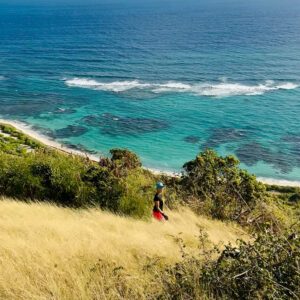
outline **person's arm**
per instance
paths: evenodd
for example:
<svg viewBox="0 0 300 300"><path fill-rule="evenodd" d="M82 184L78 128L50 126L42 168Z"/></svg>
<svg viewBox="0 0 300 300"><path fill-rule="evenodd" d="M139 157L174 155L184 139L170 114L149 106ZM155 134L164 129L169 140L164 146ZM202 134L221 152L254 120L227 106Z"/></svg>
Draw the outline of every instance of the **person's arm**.
<svg viewBox="0 0 300 300"><path fill-rule="evenodd" d="M160 208L160 201L155 201L155 206L158 210L163 216L165 220L169 220L169 217L165 214L164 213Z"/></svg>
<svg viewBox="0 0 300 300"><path fill-rule="evenodd" d="M155 206L159 212L163 214L164 215L163 211L160 209L160 201L155 201Z"/></svg>

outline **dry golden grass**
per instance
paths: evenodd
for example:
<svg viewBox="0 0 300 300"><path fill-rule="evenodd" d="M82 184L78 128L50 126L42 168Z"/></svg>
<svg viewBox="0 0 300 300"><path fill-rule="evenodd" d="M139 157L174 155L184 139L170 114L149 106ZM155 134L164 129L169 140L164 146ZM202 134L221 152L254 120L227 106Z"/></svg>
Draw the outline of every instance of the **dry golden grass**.
<svg viewBox="0 0 300 300"><path fill-rule="evenodd" d="M61 208L48 204L28 204L5 199L0 199L0 299L132 299L143 299L150 290L155 298L155 291L159 289L159 284L153 283L153 276L142 268L148 263L160 257L160 265L172 263L180 260L180 248L174 238L180 236L187 246L188 251L196 251L199 231L199 226L206 231L211 241L215 243L224 242L235 242L237 238L246 237L245 233L235 226L197 216L187 209L180 212L169 212L170 221L162 224L155 221L146 222L118 216L95 209L87 210L74 210Z"/></svg>

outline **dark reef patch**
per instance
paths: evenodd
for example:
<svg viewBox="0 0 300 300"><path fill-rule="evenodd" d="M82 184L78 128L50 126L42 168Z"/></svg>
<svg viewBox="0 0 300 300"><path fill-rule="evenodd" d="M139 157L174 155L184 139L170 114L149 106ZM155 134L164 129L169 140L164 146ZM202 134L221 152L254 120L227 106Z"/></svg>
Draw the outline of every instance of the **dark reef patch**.
<svg viewBox="0 0 300 300"><path fill-rule="evenodd" d="M294 162L290 160L290 156L288 154L281 151L274 153L274 157L271 163L276 169L280 170L281 173L286 174L290 173L296 165L295 162Z"/></svg>
<svg viewBox="0 0 300 300"><path fill-rule="evenodd" d="M114 115L109 113L106 113L100 116L96 115L92 115L84 117L82 121L90 126L99 127L102 134L113 136L136 135L153 132L160 131L168 128L169 126L167 122L160 120L148 118L139 118L123 117Z"/></svg>
<svg viewBox="0 0 300 300"><path fill-rule="evenodd" d="M2 115L19 116L35 116L39 115L44 112L48 112L52 110L53 108L51 104L43 102L44 101L32 101L30 104L29 101L19 101L16 103L10 103L6 105L4 105L0 104L0 110Z"/></svg>
<svg viewBox="0 0 300 300"><path fill-rule="evenodd" d="M83 122L88 125L93 127L97 127L101 125L101 123L100 116L94 115L89 115L84 117L80 120Z"/></svg>
<svg viewBox="0 0 300 300"><path fill-rule="evenodd" d="M284 142L290 143L293 144L299 144L300 147L300 134L288 134L286 135L285 135L280 139Z"/></svg>
<svg viewBox="0 0 300 300"><path fill-rule="evenodd" d="M61 129L56 130L52 133L52 137L57 138L64 138L75 137L80 136L86 133L88 130L86 127L82 126L72 125L70 125L66 127Z"/></svg>
<svg viewBox="0 0 300 300"><path fill-rule="evenodd" d="M287 144L286 148L290 149L289 150L289 160L291 160L294 164L296 167L300 167L300 134L287 134L281 138L281 141Z"/></svg>
<svg viewBox="0 0 300 300"><path fill-rule="evenodd" d="M295 164L289 159L289 155L280 151L276 152L269 149L256 142L253 142L241 145L235 152L240 161L248 166L252 166L261 161L271 165L282 173L286 174L292 171Z"/></svg>
<svg viewBox="0 0 300 300"><path fill-rule="evenodd" d="M294 154L294 156L299 158L300 160L300 147L296 145L293 147L292 146L291 152L293 156Z"/></svg>
<svg viewBox="0 0 300 300"><path fill-rule="evenodd" d="M295 162L296 166L300 168L300 145L294 145L291 150L290 152L291 152L292 157L296 158L295 159Z"/></svg>
<svg viewBox="0 0 300 300"><path fill-rule="evenodd" d="M35 125L31 126L32 130L36 131L46 136L54 138L53 137L53 131L51 130L38 125Z"/></svg>
<svg viewBox="0 0 300 300"><path fill-rule="evenodd" d="M16 94L14 99L11 99L11 97L5 98L0 99L0 111L2 115L19 116L36 116L42 113L51 112L57 107L61 106L64 101L55 95L39 94L24 93Z"/></svg>
<svg viewBox="0 0 300 300"><path fill-rule="evenodd" d="M246 137L248 132L244 129L226 128L216 128L214 129L213 129L211 134L207 141L201 146L202 149L215 148L225 143L238 141Z"/></svg>
<svg viewBox="0 0 300 300"><path fill-rule="evenodd" d="M200 138L197 136L186 136L183 140L188 143L192 144L196 144L200 142Z"/></svg>
<svg viewBox="0 0 300 300"><path fill-rule="evenodd" d="M244 144L239 147L235 152L240 161L244 163L248 166L252 166L256 164L257 162L262 161L267 161L269 162L272 158L272 152L268 149L264 147L260 144L256 142L252 142L250 143Z"/></svg>
<svg viewBox="0 0 300 300"><path fill-rule="evenodd" d="M67 100L59 94L53 93L42 93L24 92L20 92L16 91L12 97L10 93L3 91L2 96L0 100L0 114L4 115L15 116L26 116L24 117L33 116L39 116L40 114L53 113L58 113L58 108L62 108L66 106L70 107L71 105L72 110L76 107L80 107L84 104L85 105L89 100L84 98L85 102L82 97L73 97ZM71 107L68 111L66 108L66 112L71 113ZM14 88L18 90L18 87Z"/></svg>
<svg viewBox="0 0 300 300"><path fill-rule="evenodd" d="M93 150L91 150L87 148L83 145L79 143L80 144L75 144L68 142L64 142L64 146L65 145L69 148L71 149L80 151L85 153L92 154L98 154L98 152Z"/></svg>

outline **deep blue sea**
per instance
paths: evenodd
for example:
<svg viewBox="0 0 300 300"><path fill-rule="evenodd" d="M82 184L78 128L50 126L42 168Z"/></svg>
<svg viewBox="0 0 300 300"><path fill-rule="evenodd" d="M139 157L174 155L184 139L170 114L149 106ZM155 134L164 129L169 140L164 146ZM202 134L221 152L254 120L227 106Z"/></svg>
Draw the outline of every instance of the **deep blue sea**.
<svg viewBox="0 0 300 300"><path fill-rule="evenodd" d="M159 4L67 6L26 6L0 5L0 117L27 122L35 129L71 147L107 155L111 148L120 147L132 150L139 154L145 166L159 170L179 171L184 162L193 159L198 152L206 148L213 148L220 154L234 154L239 158L244 168L261 177L291 180L300 180L300 1L241 1L237 2L223 1L214 4L207 0L197 4Z"/></svg>

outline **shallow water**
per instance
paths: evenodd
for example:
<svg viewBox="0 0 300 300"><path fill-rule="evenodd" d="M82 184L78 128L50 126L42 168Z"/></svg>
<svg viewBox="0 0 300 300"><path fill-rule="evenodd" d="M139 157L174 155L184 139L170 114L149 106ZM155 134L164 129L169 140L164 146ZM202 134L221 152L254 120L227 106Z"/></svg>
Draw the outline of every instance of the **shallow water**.
<svg viewBox="0 0 300 300"><path fill-rule="evenodd" d="M204 4L164 6L111 6L17 7L0 5L0 117L26 121L39 130L60 141L105 154L113 147L125 147L137 152L147 167L178 172L184 162L191 159L200 151L206 148L214 148L221 154L234 154L238 156L243 166L260 177L294 180L300 180L300 4L290 1L284 5L267 2L263 4L224 5Z"/></svg>

